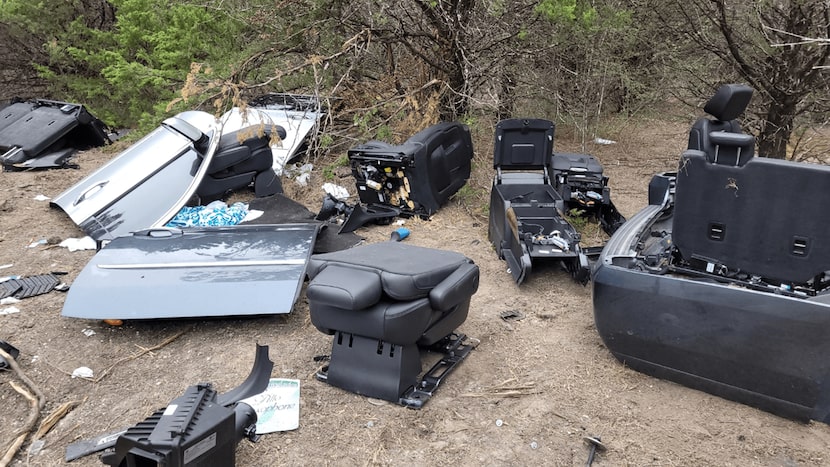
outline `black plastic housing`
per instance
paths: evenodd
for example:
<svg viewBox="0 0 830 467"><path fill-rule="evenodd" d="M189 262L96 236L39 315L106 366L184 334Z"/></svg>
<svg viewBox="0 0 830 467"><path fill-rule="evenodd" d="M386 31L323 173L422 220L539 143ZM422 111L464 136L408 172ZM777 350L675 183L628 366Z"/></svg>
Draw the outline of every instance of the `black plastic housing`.
<svg viewBox="0 0 830 467"><path fill-rule="evenodd" d="M404 214L429 216L433 214L463 186L470 177L473 152L471 135L467 126L457 122L443 122L427 128L409 138L405 143L397 146L378 141L371 141L348 150L348 157L361 202L367 204L385 204L401 209Z"/></svg>

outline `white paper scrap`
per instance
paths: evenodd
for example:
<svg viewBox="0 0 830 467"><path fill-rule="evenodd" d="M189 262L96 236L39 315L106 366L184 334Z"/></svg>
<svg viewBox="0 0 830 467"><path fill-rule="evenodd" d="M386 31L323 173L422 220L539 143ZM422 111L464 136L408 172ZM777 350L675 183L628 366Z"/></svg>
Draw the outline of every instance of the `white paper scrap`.
<svg viewBox="0 0 830 467"><path fill-rule="evenodd" d="M68 238L62 241L59 246L67 248L71 252L82 250L92 250L96 249L96 244L95 240L88 236L81 238Z"/></svg>
<svg viewBox="0 0 830 467"><path fill-rule="evenodd" d="M20 309L14 306L4 308L0 309L0 315L7 315L20 312Z"/></svg>
<svg viewBox="0 0 830 467"><path fill-rule="evenodd" d="M93 370L87 367L80 367L75 369L72 373L72 378L80 377L81 378L92 378L93 376Z"/></svg>
<svg viewBox="0 0 830 467"><path fill-rule="evenodd" d="M249 210L245 217L244 216L243 220L239 222L242 223L252 221L260 217L264 214L264 211L258 210Z"/></svg>
<svg viewBox="0 0 830 467"><path fill-rule="evenodd" d="M295 379L271 378L264 392L241 401L251 406L255 411L258 418L256 428L256 434L263 434L281 431L295 430L299 427L300 381Z"/></svg>
<svg viewBox="0 0 830 467"><path fill-rule="evenodd" d="M325 193L329 194L341 201L347 200L350 196L348 191L345 187L331 183L325 183L321 186Z"/></svg>

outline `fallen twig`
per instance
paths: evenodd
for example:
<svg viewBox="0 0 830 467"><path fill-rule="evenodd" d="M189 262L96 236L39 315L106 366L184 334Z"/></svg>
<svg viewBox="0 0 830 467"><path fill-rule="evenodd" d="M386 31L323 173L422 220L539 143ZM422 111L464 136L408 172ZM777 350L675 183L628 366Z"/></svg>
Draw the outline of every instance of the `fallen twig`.
<svg viewBox="0 0 830 467"><path fill-rule="evenodd" d="M524 383L526 384L513 385L517 382L514 377L499 384L486 389L480 392L474 392L462 394L463 397L517 397L525 395L535 394L540 392L536 387L534 382Z"/></svg>
<svg viewBox="0 0 830 467"><path fill-rule="evenodd" d="M100 382L112 369L128 361L130 361L152 352L160 349L171 343L186 333L188 331L181 331L157 345L149 348L143 348L143 350L130 356L122 358L101 372L101 373L97 378L87 380L96 383Z"/></svg>
<svg viewBox="0 0 830 467"><path fill-rule="evenodd" d="M39 400L23 387L12 381L9 382L13 389L25 397L30 403L30 414L24 425L18 432L17 436L6 451L4 455L0 460L0 467L5 467L9 465L31 431L40 415ZM6 359L8 354L2 356Z"/></svg>
<svg viewBox="0 0 830 467"><path fill-rule="evenodd" d="M42 409L46 400L44 395L34 383L22 370L15 359L1 348L0 349L0 354L7 362L9 367L14 371L17 376L34 394L37 397L39 409Z"/></svg>
<svg viewBox="0 0 830 467"><path fill-rule="evenodd" d="M80 401L70 401L62 404L48 415L41 423L32 440L36 441L48 433L51 428L72 410L80 404Z"/></svg>

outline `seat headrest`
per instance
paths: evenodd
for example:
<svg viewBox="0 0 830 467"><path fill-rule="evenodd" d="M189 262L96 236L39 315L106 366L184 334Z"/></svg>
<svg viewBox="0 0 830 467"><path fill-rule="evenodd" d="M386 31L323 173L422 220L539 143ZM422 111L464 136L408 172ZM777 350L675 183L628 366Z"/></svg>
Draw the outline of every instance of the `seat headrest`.
<svg viewBox="0 0 830 467"><path fill-rule="evenodd" d="M712 98L711 97L704 107L704 111L718 120L723 121L727 121L735 119L744 112L753 94L753 89L747 85L739 84L725 84L720 87Z"/></svg>

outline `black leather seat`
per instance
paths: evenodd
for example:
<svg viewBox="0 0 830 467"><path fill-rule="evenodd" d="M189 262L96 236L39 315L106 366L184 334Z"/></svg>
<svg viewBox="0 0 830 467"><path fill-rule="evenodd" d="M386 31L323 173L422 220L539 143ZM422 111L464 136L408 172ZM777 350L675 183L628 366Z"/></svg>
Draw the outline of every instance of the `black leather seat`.
<svg viewBox="0 0 830 467"><path fill-rule="evenodd" d="M256 197L264 197L283 192L280 180L273 168L273 156L270 146L270 133L259 134L259 127L255 126L241 129L222 135L215 153L206 174L197 190L197 194L203 202L220 198L231 191L249 186L252 182ZM275 126L279 138L285 138L286 132L283 128Z"/></svg>
<svg viewBox="0 0 830 467"><path fill-rule="evenodd" d="M383 242L330 253L312 256L307 269L310 280L307 291L312 323L321 331L334 336L331 358L325 379L330 384L363 395L398 402L406 391L417 383L421 368L420 348L433 346L450 337L467 316L471 298L478 288L479 269L471 260L458 253L420 247L394 242Z"/></svg>
<svg viewBox="0 0 830 467"><path fill-rule="evenodd" d="M712 98L705 104L704 111L715 119L704 117L696 121L690 132L689 138L688 149L702 151L710 162L725 165L739 166L745 164L754 154L754 137L743 133L737 119L745 110L753 94L753 88L742 84L727 84L720 87Z"/></svg>

